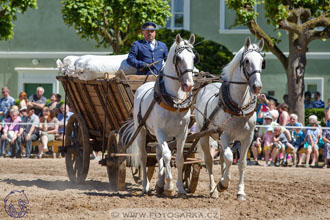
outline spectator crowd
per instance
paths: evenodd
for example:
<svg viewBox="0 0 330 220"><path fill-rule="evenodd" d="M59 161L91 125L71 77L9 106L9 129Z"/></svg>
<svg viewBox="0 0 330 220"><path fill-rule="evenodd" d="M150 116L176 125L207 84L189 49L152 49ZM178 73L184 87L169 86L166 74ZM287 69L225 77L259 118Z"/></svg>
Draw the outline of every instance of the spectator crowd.
<svg viewBox="0 0 330 220"><path fill-rule="evenodd" d="M319 118L315 115L308 116L308 123L304 128L303 123L304 119L299 119L296 113L289 114L288 99L287 95L283 96L284 103L281 104L277 103L277 100L270 97L266 98L266 94L262 94L258 97L257 124L254 140L251 145L251 154L250 165L260 165L262 162L266 167L273 166L281 166L312 167L319 167L322 161L322 168L327 168L330 157L330 97L328 100L328 106L321 100L321 96L319 92L314 92L314 102L310 92L305 92L305 109L315 108L324 110L324 118ZM214 151L220 148L214 141L211 145L211 155L215 157L220 156ZM232 147L232 149L235 154L234 163L236 162L239 156L240 150L236 148ZM319 125L323 119L325 127Z"/></svg>
<svg viewBox="0 0 330 220"><path fill-rule="evenodd" d="M52 149L48 144L50 142L54 140L59 140L63 138L64 126L64 118L65 116L67 122L72 113L67 105L61 104L61 95L59 94L52 93L49 98L50 102L47 104L47 99L44 95L44 88L40 87L36 88L36 94L32 95L28 98L26 92L20 92L18 102L11 96L8 87L2 87L2 97L0 100L0 121L1 139L0 158L6 157L17 158L25 157L30 158L34 155L38 158L42 158L44 153L51 153ZM34 141L38 141L39 145L34 148L32 146Z"/></svg>

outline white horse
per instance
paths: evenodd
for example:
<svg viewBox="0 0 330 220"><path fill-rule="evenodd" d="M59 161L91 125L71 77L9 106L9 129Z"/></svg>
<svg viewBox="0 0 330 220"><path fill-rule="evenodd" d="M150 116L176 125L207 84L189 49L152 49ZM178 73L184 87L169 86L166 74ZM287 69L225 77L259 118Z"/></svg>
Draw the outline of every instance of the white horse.
<svg viewBox="0 0 330 220"><path fill-rule="evenodd" d="M150 193L150 187L149 182L146 176L146 164L147 160L146 143L146 138L148 133L156 137L158 144L156 148L156 153L159 166L158 177L156 188L157 193L164 193L168 196L172 196L174 191L170 163L172 154L167 142L175 139L177 144L176 157L176 166L178 169L177 187L179 196L186 195L182 182L182 172L184 159L183 156L183 148L188 132L188 125L190 121L190 106L192 99L191 91L194 85L193 76L194 62L197 57L193 50L193 45L195 40L195 36L191 35L189 41L182 39L178 33L175 41L171 47L165 64L163 70L159 75L156 82L160 92L156 92L161 102L157 101L153 107L146 121L144 126L140 131L130 150L134 153L133 161L137 159L142 169L143 178L142 182L143 188L143 193ZM137 129L153 100L154 100L155 86L155 82L148 82L139 87L135 94L134 105L134 127L125 135L129 136Z"/></svg>
<svg viewBox="0 0 330 220"><path fill-rule="evenodd" d="M221 148L221 157L220 155L221 165L222 177L217 185L217 190L220 192L228 188L231 177L230 169L233 159L231 148L235 140L241 142L241 153L239 163L239 169L238 200L245 200L246 196L244 189L244 174L247 162L246 161L247 152L251 143L256 122L256 116L255 109L257 96L260 92L262 85L260 74L265 63L263 56L261 54L264 44L263 40L259 41L258 45L252 43L248 37L245 44L238 52L233 59L223 70L222 79L224 83L217 83L209 84L200 91L197 96L195 113L196 119L199 129L202 128L204 123L211 120L209 124L204 126L205 128L220 127L223 131L221 135L211 135L215 140L220 138ZM209 144L209 137L204 137L199 141L203 150L205 163L208 170L210 183L210 193L211 197L218 197L218 193L215 189L216 187L214 180L212 168L213 162L213 158L211 158ZM209 118L212 113L213 117Z"/></svg>

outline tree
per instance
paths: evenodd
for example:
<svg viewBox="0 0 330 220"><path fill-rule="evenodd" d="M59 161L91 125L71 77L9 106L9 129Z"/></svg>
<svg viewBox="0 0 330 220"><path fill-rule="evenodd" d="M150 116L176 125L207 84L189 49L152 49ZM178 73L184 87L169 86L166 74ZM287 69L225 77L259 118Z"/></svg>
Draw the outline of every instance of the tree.
<svg viewBox="0 0 330 220"><path fill-rule="evenodd" d="M231 52L224 46L215 42L210 40L206 40L202 37L195 34L195 39L196 37L194 48L200 55L200 63L196 65L198 69L205 72L209 72L213 74L220 74L220 72L226 64L227 64L232 60L233 56L232 52ZM183 39L189 39L191 32L184 30L177 30L161 29L157 31L156 38L166 44L169 49L171 47L177 34L180 34Z"/></svg>
<svg viewBox="0 0 330 220"><path fill-rule="evenodd" d="M12 39L14 34L13 30L14 26L13 22L16 21L18 12L19 13L23 13L22 14L28 10L28 8L37 8L37 4L36 0L1 0L0 3L0 40L8 40Z"/></svg>
<svg viewBox="0 0 330 220"><path fill-rule="evenodd" d="M168 1L160 0L78 0L62 0L62 11L64 22L68 25L74 27L78 35L82 38L96 40L98 47L103 46L105 47L112 46L114 53L117 54L121 52L121 46L126 45L131 45L140 33L142 24L148 21L152 21L161 26L165 26L166 22L171 15Z"/></svg>
<svg viewBox="0 0 330 220"><path fill-rule="evenodd" d="M265 14L268 24L272 24L276 30L284 30L288 32L289 52L288 57L283 53L277 45L279 41L279 37L273 37L265 32L256 21L258 14L255 10L257 4L256 0L226 0L229 8L236 11L236 24L246 24L252 34L259 38L263 38L268 49L279 59L286 72L288 83L289 106L291 112L297 113L300 119L304 119L304 73L307 62L306 57L309 43L314 40L330 38L330 0L265 0L259 4L264 4L265 10Z"/></svg>

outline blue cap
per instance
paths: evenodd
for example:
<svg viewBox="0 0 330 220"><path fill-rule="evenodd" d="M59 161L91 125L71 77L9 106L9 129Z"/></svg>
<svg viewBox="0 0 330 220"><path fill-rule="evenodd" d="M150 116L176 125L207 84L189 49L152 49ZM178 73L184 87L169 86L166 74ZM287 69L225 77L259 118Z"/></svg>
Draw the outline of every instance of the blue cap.
<svg viewBox="0 0 330 220"><path fill-rule="evenodd" d="M152 22L147 22L142 25L142 30L155 30L156 28L156 24Z"/></svg>

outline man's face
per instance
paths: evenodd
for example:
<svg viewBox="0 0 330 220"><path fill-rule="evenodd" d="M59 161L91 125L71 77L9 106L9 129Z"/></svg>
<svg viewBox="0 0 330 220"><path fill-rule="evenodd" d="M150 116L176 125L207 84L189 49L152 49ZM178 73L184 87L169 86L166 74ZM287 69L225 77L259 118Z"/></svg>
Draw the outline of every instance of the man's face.
<svg viewBox="0 0 330 220"><path fill-rule="evenodd" d="M33 114L34 113L32 109L29 109L27 112L28 116L32 116Z"/></svg>
<svg viewBox="0 0 330 220"><path fill-rule="evenodd" d="M40 89L39 89L35 92L38 94L36 94L38 98L42 97L44 93L44 91Z"/></svg>
<svg viewBox="0 0 330 220"><path fill-rule="evenodd" d="M5 89L2 89L2 93L3 97L6 97L4 98L8 97L9 93L9 91Z"/></svg>
<svg viewBox="0 0 330 220"><path fill-rule="evenodd" d="M268 118L264 118L264 121L266 125L268 125L272 123L272 119Z"/></svg>
<svg viewBox="0 0 330 220"><path fill-rule="evenodd" d="M153 41L154 40L156 35L156 31L154 30L143 30L142 33L146 41L147 40L149 42Z"/></svg>

